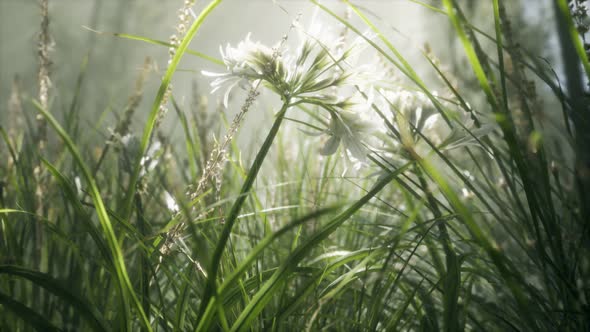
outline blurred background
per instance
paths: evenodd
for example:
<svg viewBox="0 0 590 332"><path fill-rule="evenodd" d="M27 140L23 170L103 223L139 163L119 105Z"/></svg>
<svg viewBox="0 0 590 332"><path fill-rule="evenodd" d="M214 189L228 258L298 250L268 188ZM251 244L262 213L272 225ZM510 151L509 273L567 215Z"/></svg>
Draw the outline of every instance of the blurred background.
<svg viewBox="0 0 590 332"><path fill-rule="evenodd" d="M108 127L114 125L113 113L121 112L133 91L134 83L147 56L151 58L157 71L150 74L146 82L144 97L137 111L134 126L140 128L150 107L168 58L167 47L112 36L115 31L168 42L178 21L177 11L184 1L137 0L121 1L105 1L49 0L50 33L53 39L51 109L54 114L61 115L60 109L69 109L79 81L80 90L77 111L90 127L106 135ZM460 43L456 40L446 17L412 1L404 0L356 1L361 8L365 8L402 53L427 79L436 77L419 51L427 44L441 61L454 75L467 77L463 84L466 89L475 82L464 58ZM253 39L272 46L287 32L292 21L300 13L302 25L308 24L314 14L314 5L307 1L252 0L225 0L212 14L191 44L191 49L220 59L219 47L228 43L235 45L250 32ZM21 94L30 98L37 97L37 38L40 28L40 8L37 0L0 0L0 122L9 119L8 103L14 79L18 77ZM550 0L515 0L506 2L515 32L528 50L551 60L555 53L553 30L553 13ZM196 88L200 94L209 94L211 79L202 75L201 70L223 72L222 67L197 57L186 55L173 79L173 91L175 99L183 106L188 106ZM462 0L463 6L480 29L493 36L491 2ZM345 15L345 9L340 1L322 1L339 14ZM250 116L246 123L259 123L263 112ZM194 9L197 14L208 2L198 0ZM168 115L164 125L171 129L177 124ZM323 16L326 25L336 25L335 19ZM236 95L234 108L238 108L241 97ZM29 102L24 108L35 113ZM227 111L230 117L234 110L231 106ZM208 97L218 100L221 94ZM437 1L429 1L433 5L440 6Z"/></svg>

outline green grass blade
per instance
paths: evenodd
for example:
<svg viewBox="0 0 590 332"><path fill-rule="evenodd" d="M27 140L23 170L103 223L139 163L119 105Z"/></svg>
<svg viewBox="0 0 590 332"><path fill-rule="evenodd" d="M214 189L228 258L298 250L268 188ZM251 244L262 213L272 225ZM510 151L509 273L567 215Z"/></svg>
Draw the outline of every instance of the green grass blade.
<svg viewBox="0 0 590 332"><path fill-rule="evenodd" d="M178 298L177 305L176 314L174 327L174 331L185 331L185 324L187 311L191 310L188 307L190 296L189 298L190 292L190 280L185 280L182 287L179 299ZM188 275L189 279L193 275L192 268Z"/></svg>
<svg viewBox="0 0 590 332"><path fill-rule="evenodd" d="M475 221L472 214L462 202L443 177L434 167L430 162L418 156L417 160L426 173L435 181L442 192L445 196L477 242L486 252L499 271L521 308L525 319L529 322L531 328L535 329L536 325L530 313L531 308L531 304L524 295L521 285L525 284L523 277L509 262L498 249L494 248L484 233Z"/></svg>
<svg viewBox="0 0 590 332"><path fill-rule="evenodd" d="M575 25L566 0L555 0L558 7L560 13L564 18L567 25L567 30L577 53L585 71L587 77L590 78L590 63L585 49L577 29Z"/></svg>
<svg viewBox="0 0 590 332"><path fill-rule="evenodd" d="M89 168L83 160L76 146L68 135L53 116L39 104L35 102L35 106L62 139L80 168L84 177L88 184L90 193L95 206L96 212L109 248L112 257L117 278L117 284L120 290L124 316L127 321L128 328L130 327L131 317L129 302L132 301L134 306L138 313L142 324L151 332L151 327L146 315L143 311L141 304L136 295L131 283L126 267L123 255L116 236L108 213L103 201L95 180Z"/></svg>
<svg viewBox="0 0 590 332"><path fill-rule="evenodd" d="M176 102L175 98L171 97L172 102L177 115L180 121L183 131L185 138L185 142L187 154L187 158L189 163L191 174L191 178L197 178L197 165L198 159L196 154L198 150L197 149L194 142L189 126L186 115Z"/></svg>
<svg viewBox="0 0 590 332"><path fill-rule="evenodd" d="M273 295L276 288L286 281L289 275L298 264L306 257L307 253L315 247L337 229L343 223L367 203L387 185L400 174L408 168L410 164L407 164L400 168L383 176L366 195L362 197L349 208L326 224L321 231L316 233L289 255L279 268L254 296L250 302L240 315L232 327L231 331L243 331L248 329L251 323L269 301Z"/></svg>
<svg viewBox="0 0 590 332"><path fill-rule="evenodd" d="M311 213L305 216L291 222L279 230L268 235L257 244L248 254L248 256L240 261L240 265L225 279L223 284L219 288L219 294L222 299L226 289L234 284L261 252L269 246L273 241L286 233L290 230L305 223L306 222L320 217L325 214L333 212L336 208L328 208L326 209L322 209Z"/></svg>
<svg viewBox="0 0 590 332"><path fill-rule="evenodd" d="M502 39L501 23L499 11L499 0L493 0L494 25L495 25L496 40L495 44L497 48L499 69L500 77L502 92L502 97L503 105L504 109L508 110L508 97L506 83L506 73L504 68L503 37Z"/></svg>
<svg viewBox="0 0 590 332"><path fill-rule="evenodd" d="M132 40L140 41L156 45L164 46L168 48L172 47L176 48L176 46L166 42L146 37L129 34L123 33L113 33L114 36L127 39ZM223 66L225 65L223 61L214 57L205 54L194 50L186 49L185 53L196 56L208 61L217 65Z"/></svg>
<svg viewBox="0 0 590 332"><path fill-rule="evenodd" d="M145 153L149 145L161 104L168 89L171 80L182 57L186 52L190 43L207 17L221 2L221 0L213 0L205 7L193 23L182 40L163 77L159 88L153 103L152 108L145 125L139 151L139 156L135 162L132 174L130 178L128 191L125 199L123 215L127 220L131 212L134 196L141 169L141 159Z"/></svg>
<svg viewBox="0 0 590 332"><path fill-rule="evenodd" d="M336 208L326 208L311 213L295 220L291 222L279 230L268 235L257 244L248 254L246 258L240 260L240 263L224 281L218 291L218 298L223 302L231 290L240 280L239 278L244 274L246 270L263 251L275 240L294 228L299 226L310 220L316 219L325 214L333 212ZM206 310L199 325L201 328L208 325L212 318L215 312ZM217 298L213 298L211 302L218 302Z"/></svg>
<svg viewBox="0 0 590 332"><path fill-rule="evenodd" d="M91 217L84 209L78 198L75 190L72 184L57 170L55 166L48 161L42 158L42 161L52 175L56 178L68 201L73 204L76 211L82 216L81 220L83 220L91 237L94 241L102 255L102 256L108 263L112 265L112 258L107 245L101 236L100 231L91 221Z"/></svg>
<svg viewBox="0 0 590 332"><path fill-rule="evenodd" d="M227 218L223 229L221 233L211 260L211 265L208 271L208 280L199 312L199 316L202 316L206 309L212 296L217 293L216 286L217 273L220 265L223 252L228 241L234 224L238 217L243 204L248 196L249 191L250 191L265 158L278 132L286 112L289 107L289 100L285 100L283 106L276 116L275 121L265 139L252 164L247 177L242 186L239 197L234 202Z"/></svg>
<svg viewBox="0 0 590 332"><path fill-rule="evenodd" d="M50 332L57 331L63 331L54 325L43 316L39 314L24 304L13 299L0 291L0 304L2 304L3 309L10 311L21 318L25 323L32 327L36 330L41 332L46 331Z"/></svg>
<svg viewBox="0 0 590 332"><path fill-rule="evenodd" d="M464 47L465 52L475 74L475 75L479 82L482 89L487 97L488 101L494 110L498 110L498 104L494 93L473 46L469 40L463 28L462 24L457 16L452 0L443 0L449 18L454 27L456 32Z"/></svg>
<svg viewBox="0 0 590 332"><path fill-rule="evenodd" d="M20 277L28 280L40 287L55 295L70 305L85 318L94 331L109 331L111 330L108 325L102 317L97 308L76 294L73 293L68 286L52 278L50 275L43 273L27 269L22 267L10 265L0 265L0 274L5 274Z"/></svg>
<svg viewBox="0 0 590 332"><path fill-rule="evenodd" d="M124 33L111 32L99 31L85 26L86 29L97 34L106 34L125 39L138 41L143 42L150 44L156 45L163 46L167 48L178 48L177 46L172 44L165 41L160 40L147 37L130 34ZM196 56L215 64L222 66L224 66L224 62L221 60L216 58L194 50L186 49L185 53Z"/></svg>

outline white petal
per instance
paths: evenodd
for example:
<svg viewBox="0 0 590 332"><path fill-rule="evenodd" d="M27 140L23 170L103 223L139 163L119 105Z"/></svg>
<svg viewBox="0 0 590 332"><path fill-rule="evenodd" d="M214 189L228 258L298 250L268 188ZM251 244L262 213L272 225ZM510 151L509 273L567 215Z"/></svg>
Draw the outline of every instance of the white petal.
<svg viewBox="0 0 590 332"><path fill-rule="evenodd" d="M225 108L229 107L228 106L229 96L231 91L240 81L241 80L237 80L229 86L224 95L223 103Z"/></svg>
<svg viewBox="0 0 590 332"><path fill-rule="evenodd" d="M440 114L433 114L427 118L424 124L423 130L429 130L433 129L436 124L439 120L440 116Z"/></svg>
<svg viewBox="0 0 590 332"><path fill-rule="evenodd" d="M219 77L228 76L228 73L221 73L211 72L203 70L201 72L202 75L210 77Z"/></svg>
<svg viewBox="0 0 590 332"><path fill-rule="evenodd" d="M323 155L331 155L335 153L340 143L340 138L336 136L331 136L322 148L321 147L320 154Z"/></svg>
<svg viewBox="0 0 590 332"><path fill-rule="evenodd" d="M350 137L347 139L345 139L345 145L347 149L352 155L355 158L361 161L364 161L366 157L367 152L366 149L359 140L355 137Z"/></svg>
<svg viewBox="0 0 590 332"><path fill-rule="evenodd" d="M299 128L298 130L309 136L319 136L325 133L325 132L320 131L314 132L302 129Z"/></svg>

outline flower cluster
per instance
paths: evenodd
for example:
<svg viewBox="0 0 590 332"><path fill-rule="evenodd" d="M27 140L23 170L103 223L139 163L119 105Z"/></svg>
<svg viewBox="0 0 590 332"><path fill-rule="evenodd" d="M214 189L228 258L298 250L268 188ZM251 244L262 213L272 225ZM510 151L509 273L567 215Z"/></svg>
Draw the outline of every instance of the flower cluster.
<svg viewBox="0 0 590 332"><path fill-rule="evenodd" d="M237 86L246 87L262 83L293 106L306 104L321 114L314 118L322 124L314 125L302 121L314 130L305 132L313 136L326 135L325 144L319 150L322 155L335 154L341 144L344 148L345 156L358 161L364 161L368 153L374 151L399 153L400 146L410 147L427 152L434 146L441 150L454 148L466 144L490 132L488 127L477 129L466 111L450 111L452 104L438 97L436 93L430 94L391 86L395 78L378 75L384 68L356 65L352 58L357 55L368 37L358 38L347 46L344 33L330 33L330 38L318 24L302 35L303 42L292 52L281 50L281 46L269 47L252 40L250 34L234 47L228 44L221 52L226 68L224 73L202 72L206 76L216 77L211 84L214 92L226 87L223 100L227 107L230 92ZM454 126L453 121L460 125Z"/></svg>
<svg viewBox="0 0 590 332"><path fill-rule="evenodd" d="M475 124L473 110L452 110L453 103L447 102L448 98L440 98L435 91L429 96L422 92L399 89L393 90L386 90L380 89L380 108L389 110L391 115L391 124L401 141L408 140L403 144L409 144L421 154L429 153L434 145L439 151L446 151L469 145L482 147L477 142L480 138L489 134L495 128L490 124ZM439 106L435 106L434 99Z"/></svg>
<svg viewBox="0 0 590 332"><path fill-rule="evenodd" d="M350 105L349 98L338 93L338 88L350 84L350 79L354 76L350 66L345 63L351 53L351 49L345 50L338 42L335 48L329 48L319 40L309 36L305 37L303 43L297 48L296 52L284 54L276 47L272 48L266 46L259 42L253 42L249 33L246 38L235 47L229 45L221 49L221 54L227 70L224 74L204 71L203 75L216 78L211 84L214 92L226 87L223 100L227 107L230 92L237 86L246 87L250 84L257 84L261 81L267 87L282 97L289 99L293 105L304 103L322 108L330 118L330 124L322 132L327 134L331 137L322 150L322 154L330 154L335 152L340 142L343 142L355 157L359 158L367 154L358 140L358 135L365 125L351 119L357 117L352 111L345 109Z"/></svg>
<svg viewBox="0 0 590 332"><path fill-rule="evenodd" d="M403 117L410 127L411 136L413 141L418 141L420 137L417 133L421 133L434 144L440 144L447 133L448 128L441 119L441 115L435 107L431 100L422 92L415 92L401 89L393 90L387 90L381 89L379 92L382 98L382 109L389 109L395 121L392 121L400 134L406 129L400 127L400 122L399 118ZM437 94L432 94L436 98Z"/></svg>

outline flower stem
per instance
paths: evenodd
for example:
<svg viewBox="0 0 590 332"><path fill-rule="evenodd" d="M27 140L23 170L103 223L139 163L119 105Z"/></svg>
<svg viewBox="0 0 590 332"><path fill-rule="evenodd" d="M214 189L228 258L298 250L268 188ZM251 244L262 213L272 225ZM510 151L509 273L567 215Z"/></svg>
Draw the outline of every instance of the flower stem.
<svg viewBox="0 0 590 332"><path fill-rule="evenodd" d="M234 225L237 219L241 209L255 180L265 158L278 132L287 110L290 106L290 100L286 98L283 105L277 115L274 123L257 155L251 166L246 179L242 186L239 196L235 201L225 222L224 227L218 240L207 275L208 275L207 283L199 311L199 317L203 320L203 315L212 296L216 295L216 278L222 255Z"/></svg>

